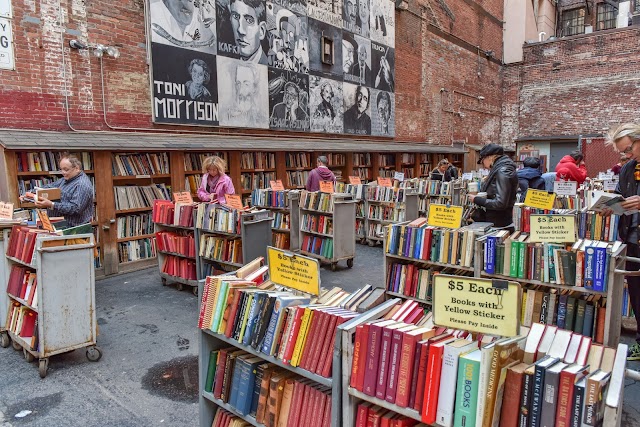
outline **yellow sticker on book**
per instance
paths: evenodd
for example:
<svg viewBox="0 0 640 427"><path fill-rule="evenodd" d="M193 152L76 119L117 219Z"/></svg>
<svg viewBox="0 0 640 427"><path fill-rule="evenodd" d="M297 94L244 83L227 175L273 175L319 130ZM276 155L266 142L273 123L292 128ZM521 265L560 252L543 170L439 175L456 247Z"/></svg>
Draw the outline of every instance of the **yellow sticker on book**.
<svg viewBox="0 0 640 427"><path fill-rule="evenodd" d="M267 249L267 254L269 270L269 277L271 282L288 288L297 290L314 295L319 295L320 285L319 264L316 259L296 254L269 246Z"/></svg>
<svg viewBox="0 0 640 427"><path fill-rule="evenodd" d="M530 215L530 233L529 242L559 243L574 243L576 239L576 229L575 225L576 217L573 215Z"/></svg>
<svg viewBox="0 0 640 427"><path fill-rule="evenodd" d="M450 205L436 204L429 204L427 222L429 226L432 226L448 228L460 228L463 212L463 207Z"/></svg>
<svg viewBox="0 0 640 427"><path fill-rule="evenodd" d="M542 209L549 210L553 209L556 193L549 193L545 191L532 189L528 189L526 193L524 204L526 206Z"/></svg>
<svg viewBox="0 0 640 427"><path fill-rule="evenodd" d="M466 330L474 332L499 336L510 337L518 335L521 305L521 289L519 283L500 280L482 279L460 276L438 274L434 276L433 299L433 320L435 325L449 328Z"/></svg>

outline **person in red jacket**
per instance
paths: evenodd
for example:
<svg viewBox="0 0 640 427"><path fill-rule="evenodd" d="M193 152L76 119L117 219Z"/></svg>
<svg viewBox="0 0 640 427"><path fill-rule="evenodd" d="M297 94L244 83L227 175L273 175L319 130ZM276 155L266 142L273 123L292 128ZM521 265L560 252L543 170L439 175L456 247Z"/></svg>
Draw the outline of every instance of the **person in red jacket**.
<svg viewBox="0 0 640 427"><path fill-rule="evenodd" d="M556 180L561 181L575 181L579 184L583 183L587 177L587 170L584 161L584 155L580 152L576 150L563 157L555 168L556 174Z"/></svg>

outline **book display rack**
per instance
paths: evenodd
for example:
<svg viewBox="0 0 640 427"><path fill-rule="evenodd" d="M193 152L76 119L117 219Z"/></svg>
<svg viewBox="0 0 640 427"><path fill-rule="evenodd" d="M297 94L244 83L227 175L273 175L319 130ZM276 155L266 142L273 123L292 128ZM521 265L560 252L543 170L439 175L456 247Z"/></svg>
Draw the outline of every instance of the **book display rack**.
<svg viewBox="0 0 640 427"><path fill-rule="evenodd" d="M0 291L0 345L4 348L8 347L11 343L6 326L7 316L7 312L9 305L9 299L5 291ZM10 234L12 226L0 224L0 253L5 254L8 246ZM8 283L8 276L10 271L11 265L6 256L2 256L0 263L0 279L1 283Z"/></svg>
<svg viewBox="0 0 640 427"><path fill-rule="evenodd" d="M302 191L300 197L300 253L317 259L322 262L330 264L333 271L337 268L337 263L342 260L346 260L349 268L353 266L355 255L355 233L356 227L355 206L356 202L351 194L343 193L327 193Z"/></svg>
<svg viewBox="0 0 640 427"><path fill-rule="evenodd" d="M396 164L396 155L388 153L386 154L378 154L377 163L378 173L377 177L384 177L393 178L395 173L397 169Z"/></svg>
<svg viewBox="0 0 640 427"><path fill-rule="evenodd" d="M367 186L366 184L346 184L339 181L336 185L336 191L339 193L346 193L351 194L356 202L355 206L356 210L356 227L355 236L356 242L362 243L366 243L366 210L365 193Z"/></svg>
<svg viewBox="0 0 640 427"><path fill-rule="evenodd" d="M295 190L280 190L256 189L252 192L251 201L252 207L269 211L272 219L271 229L272 233L272 246L281 249L296 251L299 249L299 191Z"/></svg>
<svg viewBox="0 0 640 427"><path fill-rule="evenodd" d="M13 344L14 349L22 351L28 363L38 358L39 375L46 378L50 357L77 349L86 348L86 356L91 361L98 361L103 354L96 345L97 327L95 311L95 274L93 264L94 234L82 234L71 236L60 236L27 227L14 226L5 249L5 280L6 288L3 292L8 304L6 331L2 335L2 346L8 345L7 334ZM3 238L8 235L4 229Z"/></svg>
<svg viewBox="0 0 640 427"><path fill-rule="evenodd" d="M377 183L370 183L365 186L365 204L364 208L365 218L365 237L370 247L383 241L385 227L390 224L400 223L406 221L412 221L418 217L419 195L410 189L397 186L393 187L385 187L377 185Z"/></svg>
<svg viewBox="0 0 640 427"><path fill-rule="evenodd" d="M295 189L304 189L310 172L315 166L315 156L308 152L298 152L296 153L285 153L286 180L284 181L286 188Z"/></svg>
<svg viewBox="0 0 640 427"><path fill-rule="evenodd" d="M358 176L364 183L374 179L372 159L372 153L352 153L353 176Z"/></svg>

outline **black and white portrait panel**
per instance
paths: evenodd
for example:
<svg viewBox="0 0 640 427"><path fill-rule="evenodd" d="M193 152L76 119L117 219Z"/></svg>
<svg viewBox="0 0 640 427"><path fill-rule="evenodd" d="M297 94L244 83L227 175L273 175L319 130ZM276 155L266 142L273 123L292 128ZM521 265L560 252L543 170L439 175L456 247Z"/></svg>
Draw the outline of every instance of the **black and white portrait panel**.
<svg viewBox="0 0 640 427"><path fill-rule="evenodd" d="M370 0L343 0L343 28L348 31L369 38L370 11Z"/></svg>
<svg viewBox="0 0 640 427"><path fill-rule="evenodd" d="M286 70L271 69L269 71L269 107L270 111L269 128L274 129L296 131L309 131L308 97L309 84L308 75Z"/></svg>
<svg viewBox="0 0 640 427"><path fill-rule="evenodd" d="M315 42L310 43L309 60L310 73L341 78L343 74L342 67L342 30L326 23L309 18L309 39ZM321 41L323 36L331 40L333 48L333 56L329 55L333 60L333 64L329 64L322 61L324 53Z"/></svg>
<svg viewBox="0 0 640 427"><path fill-rule="evenodd" d="M371 52L372 56L371 60L372 70L372 87L376 89L392 92L395 92L395 52L394 48L388 47L371 41Z"/></svg>
<svg viewBox="0 0 640 427"><path fill-rule="evenodd" d="M361 36L350 34L343 30L342 51L342 65L344 76L344 81L367 86L371 86L372 81L371 60L371 41Z"/></svg>
<svg viewBox="0 0 640 427"><path fill-rule="evenodd" d="M307 16L307 0L270 0L276 5L278 5L286 9L291 11L297 15L302 16Z"/></svg>
<svg viewBox="0 0 640 427"><path fill-rule="evenodd" d="M251 62L222 57L217 57L217 70L218 84L220 125L225 126L259 128L268 128L269 123L268 108L268 74L267 67Z"/></svg>
<svg viewBox="0 0 640 427"><path fill-rule="evenodd" d="M344 116L344 133L362 135L371 135L371 89L365 86L352 84L343 82Z"/></svg>
<svg viewBox="0 0 640 427"><path fill-rule="evenodd" d="M267 58L266 53L268 49L266 15L266 5L264 0L219 0L216 6L218 27L218 55L235 58L267 66Z"/></svg>
<svg viewBox="0 0 640 427"><path fill-rule="evenodd" d="M391 137L395 136L395 95L389 92L373 89L371 91L371 134L377 136L386 136Z"/></svg>
<svg viewBox="0 0 640 427"><path fill-rule="evenodd" d="M343 24L343 0L308 0L307 9L307 13L308 17L321 21L339 28L342 28Z"/></svg>
<svg viewBox="0 0 640 427"><path fill-rule="evenodd" d="M216 13L214 0L200 0L195 2L188 0L151 0L149 10L152 42L213 54L216 54Z"/></svg>
<svg viewBox="0 0 640 427"><path fill-rule="evenodd" d="M272 2L266 2L267 12L267 27L269 44L268 59L268 63L271 67L303 73L308 73L309 67L309 46L307 22L307 17L298 15L287 9Z"/></svg>
<svg viewBox="0 0 640 427"><path fill-rule="evenodd" d="M218 97L216 82L216 56L152 42L153 68L153 116L155 122L179 124L218 125L219 119Z"/></svg>
<svg viewBox="0 0 640 427"><path fill-rule="evenodd" d="M317 76L309 76L309 101L310 120L311 124L310 129L313 132L336 133L343 133L344 126L343 121L343 114L344 110L343 99L343 82Z"/></svg>
<svg viewBox="0 0 640 427"><path fill-rule="evenodd" d="M395 48L395 5L393 1L387 0L371 0L370 15L370 40Z"/></svg>

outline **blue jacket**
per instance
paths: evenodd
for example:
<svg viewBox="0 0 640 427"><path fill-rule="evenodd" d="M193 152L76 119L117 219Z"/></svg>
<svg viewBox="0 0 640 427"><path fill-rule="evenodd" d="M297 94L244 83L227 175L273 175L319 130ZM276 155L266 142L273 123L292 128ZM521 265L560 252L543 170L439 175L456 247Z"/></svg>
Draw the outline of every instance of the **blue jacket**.
<svg viewBox="0 0 640 427"><path fill-rule="evenodd" d="M519 187L520 191L524 193L529 188L540 190L545 190L545 181L541 178L541 174L539 170L534 168L526 167L525 168L518 170L517 174L519 183Z"/></svg>

